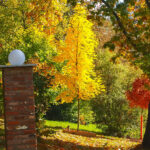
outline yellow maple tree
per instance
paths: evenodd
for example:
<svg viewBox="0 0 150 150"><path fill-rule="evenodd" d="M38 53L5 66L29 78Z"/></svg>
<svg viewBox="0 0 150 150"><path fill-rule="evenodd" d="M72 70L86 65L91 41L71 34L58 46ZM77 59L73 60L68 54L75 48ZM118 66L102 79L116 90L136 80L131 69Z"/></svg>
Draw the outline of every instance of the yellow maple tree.
<svg viewBox="0 0 150 150"><path fill-rule="evenodd" d="M62 22L64 11L65 13L66 7L67 6L65 6L67 2L66 0L62 0L58 1L54 0L33 0L30 4L29 6L30 10L27 14L28 19L28 23L33 22L31 23L35 23L40 30L45 32L45 33L49 35L53 35L55 33L56 29L56 27L61 20Z"/></svg>
<svg viewBox="0 0 150 150"><path fill-rule="evenodd" d="M66 59L67 63L62 69L61 72L57 71L56 72L54 81L53 79L53 84L55 88L61 88L62 90L58 97L57 96L57 100L61 100L62 103L67 102L67 103L71 102L75 99L78 100L78 111L79 109L79 100L89 100L94 97L102 91L104 91L104 85L102 85L101 77L97 77L95 72L94 71L94 60L96 57L94 50L97 45L97 44L94 33L92 29L93 24L88 20L87 19L87 13L86 9L82 6L78 4L74 9L74 13L70 18L70 22L69 26L67 30L67 34L63 46L62 45L58 47L58 54L54 59L55 62L59 62L60 63L65 61ZM79 111L78 113L78 119L79 117Z"/></svg>

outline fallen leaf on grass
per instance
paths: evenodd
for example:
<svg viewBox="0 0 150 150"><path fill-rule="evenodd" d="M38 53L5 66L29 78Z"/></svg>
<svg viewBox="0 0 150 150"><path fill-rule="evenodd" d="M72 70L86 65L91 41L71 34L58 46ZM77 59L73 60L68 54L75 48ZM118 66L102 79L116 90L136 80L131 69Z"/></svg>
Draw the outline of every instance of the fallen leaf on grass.
<svg viewBox="0 0 150 150"><path fill-rule="evenodd" d="M79 149L86 150L123 150L128 150L133 149L141 143L139 142L133 141L129 139L122 138L112 137L103 136L89 137L78 135L67 133L62 132L64 131L59 131L51 137L45 138L47 137L43 137L43 139L45 139L47 145L49 145L54 147L57 148L53 150L81 150ZM53 148L49 149L52 150L52 149Z"/></svg>

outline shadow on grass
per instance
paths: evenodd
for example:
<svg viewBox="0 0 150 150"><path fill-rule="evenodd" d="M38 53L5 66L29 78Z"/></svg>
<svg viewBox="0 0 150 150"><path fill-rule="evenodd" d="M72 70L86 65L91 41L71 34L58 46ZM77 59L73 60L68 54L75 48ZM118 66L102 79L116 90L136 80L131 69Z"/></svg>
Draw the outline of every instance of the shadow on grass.
<svg viewBox="0 0 150 150"><path fill-rule="evenodd" d="M90 137L96 137L96 133L88 132L89 131L84 131L78 130L80 131L74 130L68 130L66 129L62 131L65 133L67 133L81 136Z"/></svg>
<svg viewBox="0 0 150 150"><path fill-rule="evenodd" d="M136 148L132 148L129 150L145 150L142 148L142 144L140 144L135 147Z"/></svg>
<svg viewBox="0 0 150 150"><path fill-rule="evenodd" d="M51 126L47 126L46 124L45 128L55 129L53 130L57 129L55 130L60 129L64 129L60 126L53 127Z"/></svg>
<svg viewBox="0 0 150 150"><path fill-rule="evenodd" d="M70 130L62 128L61 126L54 127L48 126L46 126L44 127L50 131L52 130L56 132L57 131L60 129L62 129L64 133L66 133L78 135L88 137L96 137L96 135L100 135L98 136L105 135L101 132L93 132L92 130L92 132L85 130L80 130L78 131L74 129L70 129Z"/></svg>
<svg viewBox="0 0 150 150"><path fill-rule="evenodd" d="M37 131L37 136L47 136L45 137L51 136L56 133L57 130L59 129L55 128L54 128L46 126L42 129L38 130Z"/></svg>

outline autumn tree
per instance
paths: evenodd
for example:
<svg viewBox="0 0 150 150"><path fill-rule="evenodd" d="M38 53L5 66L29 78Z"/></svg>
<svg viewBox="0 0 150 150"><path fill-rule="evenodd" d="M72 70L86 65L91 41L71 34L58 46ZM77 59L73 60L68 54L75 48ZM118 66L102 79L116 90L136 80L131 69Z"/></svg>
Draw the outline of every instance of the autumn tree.
<svg viewBox="0 0 150 150"><path fill-rule="evenodd" d="M95 0L90 6L89 4L89 9L92 17L96 18L97 22L101 22L104 19L110 18L110 19L112 23L115 34L111 39L105 46L109 46L112 50L116 47L115 46L119 47L118 53L117 56L123 56L129 59L132 63L137 65L147 74L149 74L149 55L147 55L149 50L150 45L149 44L150 38L149 40L150 28L149 23L150 17L149 19L150 14L149 7L149 1L147 0L140 0L142 1L136 0L125 1L113 0L114 1L106 0Z"/></svg>
<svg viewBox="0 0 150 150"><path fill-rule="evenodd" d="M18 42L20 37L19 37L24 28L24 23L26 22L22 21L25 19L24 16L23 12L26 11L28 11L27 5L26 5L25 1L20 2L19 0L13 1L14 0L10 0L6 1L3 1L3 2L5 5L6 6L0 5L0 34L0 54L1 52L0 63L2 64L6 64L7 62L7 57L10 51L16 47L17 47Z"/></svg>
<svg viewBox="0 0 150 150"><path fill-rule="evenodd" d="M46 23L42 20L46 20L46 15L40 15L38 10L36 11L34 10L35 6L33 4L34 1L9 0L4 2L6 6L0 6L0 23L1 21L0 28L0 64L8 64L8 54L14 49L21 49L25 53L26 57L26 63L35 63L38 65L34 69L34 77L35 91L36 95L35 97L36 109L36 113L37 121L43 117L49 106L49 104L54 98L57 92L51 88L51 79L53 76L50 71L53 63L53 67L59 65L52 62L52 57L56 55L55 46L54 42L52 45L52 40L54 36L54 33L51 33L51 35L47 34L47 32L43 30L44 28L43 26L49 23L43 24ZM37 1L35 4L42 7L44 5L40 5L40 1ZM39 26L40 21L43 22L42 29ZM30 14L31 12L36 14L34 17ZM56 12L51 11L51 15ZM56 21L54 26L57 26ZM39 8L41 12L42 9ZM0 89L2 88L0 85ZM58 24L58 19L57 22Z"/></svg>
<svg viewBox="0 0 150 150"><path fill-rule="evenodd" d="M66 6L66 0L62 0L58 1L54 0L49 1L41 0L33 0L30 4L30 6L29 6L31 10L26 14L27 16L27 20L28 24L33 23L31 24L35 24L40 31L44 32L49 36L51 37L51 45L55 46L55 39L57 35L58 31L58 26L62 25L65 28L63 25L63 23L65 19L64 14L68 9ZM61 34L64 34L65 30L62 29L61 32Z"/></svg>
<svg viewBox="0 0 150 150"><path fill-rule="evenodd" d="M24 21L24 16L23 11L28 10L25 1L14 0L16 1L11 0L5 1L5 0L0 2L0 40L0 64L2 64L4 65L8 63L8 55L13 49L17 48L17 47L21 41L20 38L20 34L21 36L23 29L24 31L24 24L23 19ZM0 102L1 100L0 104L1 110L3 106L2 91L2 86L0 86ZM0 85L2 85L2 75L0 75Z"/></svg>
<svg viewBox="0 0 150 150"><path fill-rule="evenodd" d="M150 93L149 89L150 83L149 78L148 78L144 76L140 78L138 78L133 82L132 89L131 91L127 91L127 93L126 94L129 101L131 107L136 107L134 106L138 107L138 106L144 109L148 108L148 107L150 100Z"/></svg>
<svg viewBox="0 0 150 150"><path fill-rule="evenodd" d="M150 109L150 81L148 77L147 76L143 76L140 78L138 78L133 82L132 89L131 91L127 91L126 94L127 98L129 101L131 107L140 107L144 109ZM148 114L148 117L146 129L143 141L143 144L144 148L148 148L150 145L149 141L150 135L149 131L150 125L150 111Z"/></svg>
<svg viewBox="0 0 150 150"><path fill-rule="evenodd" d="M87 20L87 14L86 10L83 6L79 5L77 5L74 10L74 13L70 20L69 26L67 30L67 34L65 40L64 46L60 47L59 48L59 52L58 50L59 55L55 57L54 61L59 62L64 62L65 59L66 61L66 66L62 68L61 73L57 72L55 76L54 83L52 83L56 86L54 87L61 88L61 93L57 98L57 100L61 100L62 103L67 101L67 103L72 102L75 98L78 102L78 125L77 129L79 130L80 104L80 100L88 100L94 97L104 89L104 87L102 84L101 79L100 77L96 77L96 75L94 71L94 66L93 62L95 58L94 49L95 48L97 44L95 38L95 36L92 30L92 23Z"/></svg>
<svg viewBox="0 0 150 150"><path fill-rule="evenodd" d="M111 48L109 49L114 49L116 45L117 46L119 47L116 57L122 57L122 56L128 59L133 64L140 67L143 71L143 72L149 76L150 74L149 70L150 64L150 57L149 53L150 45L150 21L149 23L150 17L150 4L149 0L126 0L122 1L116 0L94 0L94 2L89 5L89 9L93 18L99 18L95 20L99 22L103 19L100 18L106 19L110 19L112 23L115 33L115 34L111 39L110 41L105 44L105 46L109 46ZM146 135L143 141L143 147L148 148L150 149L150 146L148 141L150 138L148 139ZM145 134L149 134L147 132L149 132L147 129Z"/></svg>

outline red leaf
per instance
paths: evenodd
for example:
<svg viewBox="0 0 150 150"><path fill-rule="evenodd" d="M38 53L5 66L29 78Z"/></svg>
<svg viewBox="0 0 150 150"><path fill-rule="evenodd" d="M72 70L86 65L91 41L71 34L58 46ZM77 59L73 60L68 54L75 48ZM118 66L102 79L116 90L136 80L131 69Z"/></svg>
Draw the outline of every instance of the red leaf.
<svg viewBox="0 0 150 150"><path fill-rule="evenodd" d="M126 92L126 96L130 103L130 106L133 107L138 106L142 108L147 108L150 101L150 82L149 78L148 78L144 76L142 77L137 79L133 82L132 86L132 90L130 91L128 91Z"/></svg>

